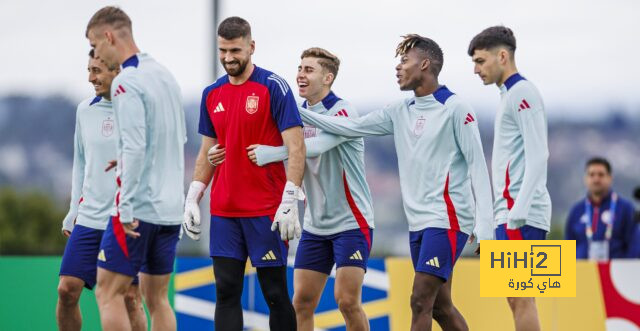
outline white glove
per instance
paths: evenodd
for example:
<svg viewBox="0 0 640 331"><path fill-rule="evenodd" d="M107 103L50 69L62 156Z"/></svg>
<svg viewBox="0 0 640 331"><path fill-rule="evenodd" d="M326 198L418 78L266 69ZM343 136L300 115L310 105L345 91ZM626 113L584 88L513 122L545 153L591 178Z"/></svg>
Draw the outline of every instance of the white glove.
<svg viewBox="0 0 640 331"><path fill-rule="evenodd" d="M298 212L298 200L304 200L305 196L300 187L296 186L293 182L287 181L284 189L281 203L276 213L271 229L273 231L279 230L282 241L291 240L295 237L300 238L301 234L301 229Z"/></svg>
<svg viewBox="0 0 640 331"><path fill-rule="evenodd" d="M183 220L182 227L184 231L191 239L198 241L200 238L201 229L200 231L200 214L199 201L207 185L199 181L192 181L189 188L185 201L184 222Z"/></svg>
<svg viewBox="0 0 640 331"><path fill-rule="evenodd" d="M70 209L68 213L65 217L62 223L62 232L64 233L65 230L70 232L71 233L74 227L75 221L77 217L77 211L71 210Z"/></svg>

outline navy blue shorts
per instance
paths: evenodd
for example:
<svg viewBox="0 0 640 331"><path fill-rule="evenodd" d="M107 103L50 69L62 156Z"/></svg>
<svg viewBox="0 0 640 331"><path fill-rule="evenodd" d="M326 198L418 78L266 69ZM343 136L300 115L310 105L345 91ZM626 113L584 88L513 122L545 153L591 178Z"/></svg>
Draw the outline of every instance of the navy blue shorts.
<svg viewBox="0 0 640 331"><path fill-rule="evenodd" d="M237 260L244 261L249 257L254 267L265 267L286 266L288 250L287 243L281 240L280 235L278 231L271 231L272 219L274 218L269 216L251 217L237 217L231 218L212 215L210 227L210 257L223 257L232 258Z"/></svg>
<svg viewBox="0 0 640 331"><path fill-rule="evenodd" d="M499 240L545 240L546 238L547 231L540 229L527 225L521 227L517 229L507 229L507 223L501 224L495 229L496 239Z"/></svg>
<svg viewBox="0 0 640 331"><path fill-rule="evenodd" d="M97 271L97 259L101 241L103 236L104 230L100 230L87 227L80 225L75 225L66 245L61 264L59 276L72 276L83 280L86 288L93 289L96 283Z"/></svg>
<svg viewBox="0 0 640 331"><path fill-rule="evenodd" d="M312 270L330 275L334 263L337 268L347 266L355 266L367 270L367 263L370 253L373 234L373 229L368 229L365 232L360 229L354 229L331 235L316 235L306 231L303 231L296 253L295 268Z"/></svg>
<svg viewBox="0 0 640 331"><path fill-rule="evenodd" d="M422 230L410 232L410 248L413 265L416 272L421 272L430 274L441 278L446 282L452 273L453 268L463 249L468 239L468 235L462 232L448 229L436 228L427 228Z"/></svg>
<svg viewBox="0 0 640 331"><path fill-rule="evenodd" d="M98 260L98 267L133 277L141 272L153 275L162 275L171 273L173 270L177 244L179 239L180 225L163 226L141 221L135 231L141 234L138 238L133 238L126 235L122 226L117 217L111 217L102 239Z"/></svg>
<svg viewBox="0 0 640 331"><path fill-rule="evenodd" d="M97 277L97 260L104 231L87 227L80 225L75 225L66 246L62 259L59 276L72 276L80 279L84 281L84 286L90 290L95 286ZM131 284L137 285L139 282L137 275Z"/></svg>

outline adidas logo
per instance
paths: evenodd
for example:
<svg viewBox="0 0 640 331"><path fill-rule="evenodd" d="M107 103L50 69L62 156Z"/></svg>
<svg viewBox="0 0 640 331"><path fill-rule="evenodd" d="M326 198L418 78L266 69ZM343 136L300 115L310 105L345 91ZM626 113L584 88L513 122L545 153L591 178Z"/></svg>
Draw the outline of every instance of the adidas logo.
<svg viewBox="0 0 640 331"><path fill-rule="evenodd" d="M440 268L438 257L435 257L426 262L426 265L432 266L438 268Z"/></svg>
<svg viewBox="0 0 640 331"><path fill-rule="evenodd" d="M100 250L98 257L98 260L103 261L101 262L106 262L106 257L104 251L105 250Z"/></svg>
<svg viewBox="0 0 640 331"><path fill-rule="evenodd" d="M518 110L519 112L526 109L530 109L531 108L530 106L524 98L519 106L519 110Z"/></svg>
<svg viewBox="0 0 640 331"><path fill-rule="evenodd" d="M339 111L333 116L344 117L348 117L348 115L345 109L343 109Z"/></svg>
<svg viewBox="0 0 640 331"><path fill-rule="evenodd" d="M466 125L467 124L475 121L474 117L469 113L468 113L465 120L464 124Z"/></svg>
<svg viewBox="0 0 640 331"><path fill-rule="evenodd" d="M353 254L351 255L349 259L352 260L363 260L363 258L359 250L358 250Z"/></svg>
<svg viewBox="0 0 640 331"><path fill-rule="evenodd" d="M123 89L122 85L118 85L118 86L115 93L114 92L114 97L120 95L120 94L124 94L126 92L124 88Z"/></svg>
<svg viewBox="0 0 640 331"><path fill-rule="evenodd" d="M274 254L272 250L271 250L266 254L262 258L263 261L272 261L276 260L276 256Z"/></svg>
<svg viewBox="0 0 640 331"><path fill-rule="evenodd" d="M214 111L214 113L222 112L226 111L225 110L221 102L219 102Z"/></svg>

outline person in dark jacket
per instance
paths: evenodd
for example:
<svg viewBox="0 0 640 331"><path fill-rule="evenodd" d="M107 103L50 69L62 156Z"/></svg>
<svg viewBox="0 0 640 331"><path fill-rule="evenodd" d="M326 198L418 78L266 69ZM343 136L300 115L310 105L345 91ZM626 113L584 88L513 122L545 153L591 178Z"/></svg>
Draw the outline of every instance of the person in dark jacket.
<svg viewBox="0 0 640 331"><path fill-rule="evenodd" d="M640 232L634 217L635 213L633 205L629 200L623 198L612 190L612 171L610 163L606 159L597 157L591 159L586 163L585 172L585 182L587 189L587 196L576 203L572 208L567 219L564 239L576 241L576 255L578 259L590 259L600 261L605 261L618 258L630 258L639 257L633 248L638 245L638 236Z"/></svg>

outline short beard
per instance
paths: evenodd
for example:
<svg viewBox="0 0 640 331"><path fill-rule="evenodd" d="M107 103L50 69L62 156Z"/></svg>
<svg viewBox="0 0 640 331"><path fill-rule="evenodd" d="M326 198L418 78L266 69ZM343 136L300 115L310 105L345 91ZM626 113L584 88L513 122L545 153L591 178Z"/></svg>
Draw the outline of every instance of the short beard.
<svg viewBox="0 0 640 331"><path fill-rule="evenodd" d="M422 82L418 79L414 79L413 81L409 81L405 86L400 86L400 90L403 91L413 91L419 87L421 83Z"/></svg>
<svg viewBox="0 0 640 331"><path fill-rule="evenodd" d="M590 192L592 195L603 196L608 192L608 189L603 187L604 188L596 188Z"/></svg>
<svg viewBox="0 0 640 331"><path fill-rule="evenodd" d="M111 98L111 92L110 87L108 90L107 88L104 92L100 93L96 93L96 96L104 98L108 100L112 99Z"/></svg>
<svg viewBox="0 0 640 331"><path fill-rule="evenodd" d="M247 67L248 61L244 62L237 61L238 65L238 69L236 70L231 69L227 68L226 63L222 62L223 67L229 76L236 77L242 75ZM232 63L236 62L235 60L234 62L230 62Z"/></svg>

